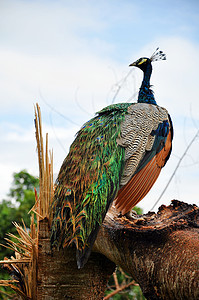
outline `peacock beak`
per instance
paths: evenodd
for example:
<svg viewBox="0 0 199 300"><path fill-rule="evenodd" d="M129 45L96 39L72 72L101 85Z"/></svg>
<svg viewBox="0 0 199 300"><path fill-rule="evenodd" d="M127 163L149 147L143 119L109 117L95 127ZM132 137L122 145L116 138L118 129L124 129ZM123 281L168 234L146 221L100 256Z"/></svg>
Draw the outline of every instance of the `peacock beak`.
<svg viewBox="0 0 199 300"><path fill-rule="evenodd" d="M137 66L137 64L138 63L134 62L129 65L130 66Z"/></svg>

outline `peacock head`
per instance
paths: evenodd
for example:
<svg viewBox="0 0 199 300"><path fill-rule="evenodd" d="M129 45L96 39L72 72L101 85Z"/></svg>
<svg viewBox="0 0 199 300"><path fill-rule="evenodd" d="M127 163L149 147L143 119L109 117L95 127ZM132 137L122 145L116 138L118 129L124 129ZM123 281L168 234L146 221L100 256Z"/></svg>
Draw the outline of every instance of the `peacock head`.
<svg viewBox="0 0 199 300"><path fill-rule="evenodd" d="M143 57L141 58L140 58L134 62L129 65L130 66L134 66L139 68L143 71L145 71L148 64L151 64L151 60L149 58Z"/></svg>
<svg viewBox="0 0 199 300"><path fill-rule="evenodd" d="M148 65L151 65L151 62L161 60L166 60L166 55L162 52L164 51L159 50L159 48L157 48L150 58L143 57L130 64L129 66L134 66L139 68L143 71L145 71Z"/></svg>

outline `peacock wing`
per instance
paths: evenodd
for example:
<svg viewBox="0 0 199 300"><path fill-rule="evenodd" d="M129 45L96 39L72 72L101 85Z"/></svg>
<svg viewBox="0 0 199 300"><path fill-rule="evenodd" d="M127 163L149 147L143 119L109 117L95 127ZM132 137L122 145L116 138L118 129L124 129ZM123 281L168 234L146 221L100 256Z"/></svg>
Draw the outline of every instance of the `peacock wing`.
<svg viewBox="0 0 199 300"><path fill-rule="evenodd" d="M123 175L120 182L120 188L115 201L116 208L124 214L131 210L134 206L146 196L158 177L162 168L165 164L169 157L171 152L171 146L173 135L172 123L170 117L165 109L155 105L140 103L129 107L128 112L121 127L121 137L117 140L119 145L125 147L125 165Z"/></svg>

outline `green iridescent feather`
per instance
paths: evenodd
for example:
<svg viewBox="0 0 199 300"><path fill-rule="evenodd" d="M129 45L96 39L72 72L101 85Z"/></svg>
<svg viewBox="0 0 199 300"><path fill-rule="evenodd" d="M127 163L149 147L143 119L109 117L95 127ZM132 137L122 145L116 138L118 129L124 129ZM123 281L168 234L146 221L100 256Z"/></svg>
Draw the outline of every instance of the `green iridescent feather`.
<svg viewBox="0 0 199 300"><path fill-rule="evenodd" d="M126 103L122 103L109 106L98 112L98 115L86 123L78 132L76 138L70 148L69 154L65 159L59 173L56 185L54 200L52 207L53 216L53 220L51 232L51 239L52 245L63 246L67 246L74 242L76 245L78 266L81 267L86 263L97 234L99 227L102 223L110 204L114 199L119 187L119 183L124 167L124 157L125 151L123 147L117 145L117 138L120 137L121 128L121 124L127 112L128 107L132 104Z"/></svg>

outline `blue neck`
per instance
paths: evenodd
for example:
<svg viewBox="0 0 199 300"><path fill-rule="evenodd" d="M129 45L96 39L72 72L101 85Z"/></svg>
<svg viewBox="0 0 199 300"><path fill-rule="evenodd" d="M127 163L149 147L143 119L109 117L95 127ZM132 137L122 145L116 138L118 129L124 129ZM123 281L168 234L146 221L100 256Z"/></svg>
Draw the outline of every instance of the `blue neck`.
<svg viewBox="0 0 199 300"><path fill-rule="evenodd" d="M144 73L144 77L141 86L138 96L138 103L142 103L155 104L155 105L157 104L155 100L153 92L150 88L150 79L152 71L152 68L151 63L148 63L145 70L143 71Z"/></svg>

